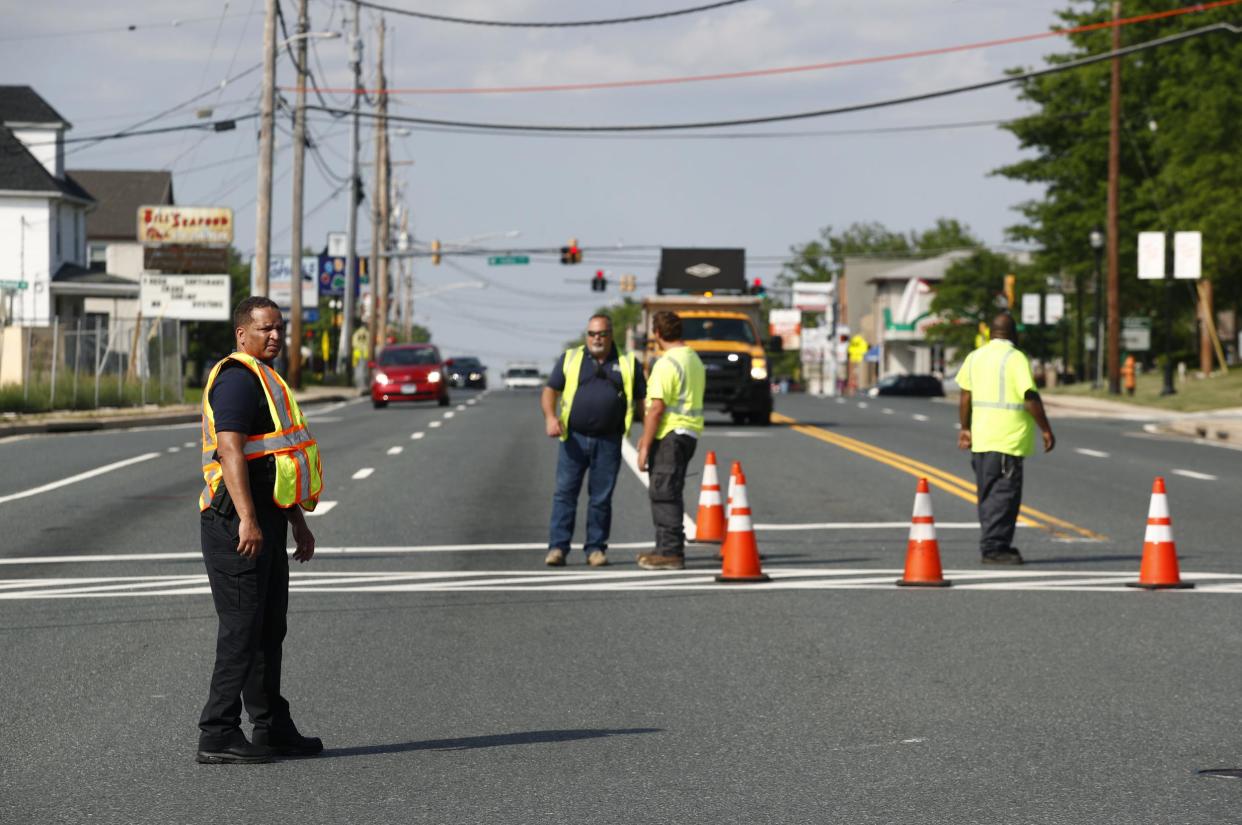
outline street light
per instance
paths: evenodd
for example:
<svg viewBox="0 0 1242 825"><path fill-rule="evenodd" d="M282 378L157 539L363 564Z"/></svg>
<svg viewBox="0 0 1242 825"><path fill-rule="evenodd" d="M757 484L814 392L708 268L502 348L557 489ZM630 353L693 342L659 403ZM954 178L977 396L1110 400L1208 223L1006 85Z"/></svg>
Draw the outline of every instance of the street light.
<svg viewBox="0 0 1242 825"><path fill-rule="evenodd" d="M1089 242L1094 252L1096 285L1095 296L1096 333L1095 344L1096 366L1093 376L1092 389L1100 389L1103 370L1103 356L1104 324L1102 303L1103 295L1102 266L1102 257L1105 240L1104 233L1097 228L1090 231Z"/></svg>

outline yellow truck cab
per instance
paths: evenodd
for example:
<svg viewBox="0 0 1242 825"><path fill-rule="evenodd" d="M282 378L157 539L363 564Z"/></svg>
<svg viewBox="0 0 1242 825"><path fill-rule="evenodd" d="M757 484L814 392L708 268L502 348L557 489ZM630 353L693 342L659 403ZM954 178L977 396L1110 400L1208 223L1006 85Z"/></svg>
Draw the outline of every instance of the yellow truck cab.
<svg viewBox="0 0 1242 825"><path fill-rule="evenodd" d="M652 317L657 311L666 310L676 312L682 320L684 340L700 357L704 364L707 379L705 407L728 413L735 423L769 425L773 405L761 311L761 298L747 295L743 249L671 249L667 248L662 251L661 268L657 280L657 295L643 298L643 330L647 341L645 361L648 369L660 355L650 335ZM779 338L766 343L770 349L780 350Z"/></svg>

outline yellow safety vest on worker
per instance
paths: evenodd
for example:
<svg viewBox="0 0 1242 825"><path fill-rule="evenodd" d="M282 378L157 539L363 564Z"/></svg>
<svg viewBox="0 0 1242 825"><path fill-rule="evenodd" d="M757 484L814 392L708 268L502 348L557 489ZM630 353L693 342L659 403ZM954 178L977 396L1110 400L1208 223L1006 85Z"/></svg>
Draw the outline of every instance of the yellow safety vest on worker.
<svg viewBox="0 0 1242 825"><path fill-rule="evenodd" d="M559 416L562 432L560 438L563 442L569 438L569 419L573 400L579 385L579 378L582 362L585 355L585 345L566 350L562 362L565 384L562 392ZM618 348L617 353L618 366L621 373L626 403L624 430L626 436L629 432L633 421L635 360L632 356Z"/></svg>
<svg viewBox="0 0 1242 825"><path fill-rule="evenodd" d="M704 427L703 409L706 386L706 374L702 361L694 350L687 346L679 346L665 352L652 368L647 385L647 399L659 399L665 402L666 408L659 425L655 438L662 439L676 430L687 430L697 434L701 433Z"/></svg>
<svg viewBox="0 0 1242 825"><path fill-rule="evenodd" d="M956 380L961 389L971 393L971 452L997 452L1015 456L1029 456L1035 452L1035 422L1025 407L1025 393L1036 389L1029 360L1010 340L996 338L970 353L957 373Z"/></svg>
<svg viewBox="0 0 1242 825"><path fill-rule="evenodd" d="M277 429L272 432L248 436L244 451L246 460L253 461L269 456L274 458L276 473L272 500L278 507L286 509L298 505L309 511L315 508L322 490L322 466L317 443L311 436L304 417L288 386L276 371L246 353L233 352L214 366L203 390L202 447L202 464L205 486L200 496L200 512L209 507L223 478L223 471L217 453L217 437L214 414L210 404L210 392L219 372L233 360L251 370L258 378Z"/></svg>

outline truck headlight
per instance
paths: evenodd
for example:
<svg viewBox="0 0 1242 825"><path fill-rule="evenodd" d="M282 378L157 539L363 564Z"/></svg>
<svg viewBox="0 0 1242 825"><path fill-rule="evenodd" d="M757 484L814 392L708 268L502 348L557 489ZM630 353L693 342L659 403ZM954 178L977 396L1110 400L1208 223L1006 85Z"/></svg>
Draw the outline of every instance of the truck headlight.
<svg viewBox="0 0 1242 825"><path fill-rule="evenodd" d="M752 380L765 380L768 376L768 372L765 366L761 365L753 365L750 372Z"/></svg>

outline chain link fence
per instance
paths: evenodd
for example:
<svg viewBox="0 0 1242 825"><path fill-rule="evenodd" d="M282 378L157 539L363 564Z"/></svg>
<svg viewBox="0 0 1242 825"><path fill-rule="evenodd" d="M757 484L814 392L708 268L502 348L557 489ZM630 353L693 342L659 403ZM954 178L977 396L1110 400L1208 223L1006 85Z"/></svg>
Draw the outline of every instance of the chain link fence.
<svg viewBox="0 0 1242 825"><path fill-rule="evenodd" d="M127 407L184 402L183 341L177 320L122 319L95 314L61 323L56 317L48 327L10 327L4 330L4 346L0 348L0 373L7 381L0 385L0 412L22 413L114 407Z"/></svg>

